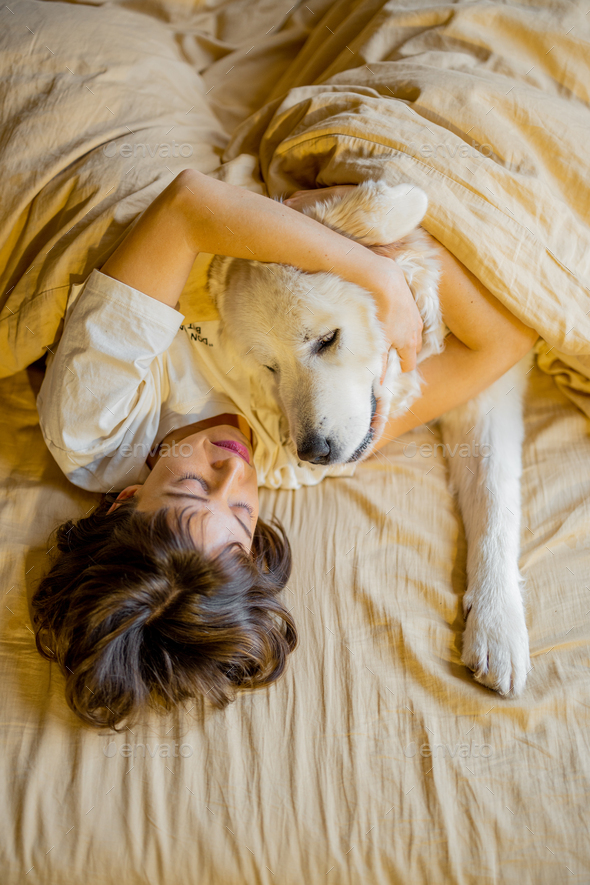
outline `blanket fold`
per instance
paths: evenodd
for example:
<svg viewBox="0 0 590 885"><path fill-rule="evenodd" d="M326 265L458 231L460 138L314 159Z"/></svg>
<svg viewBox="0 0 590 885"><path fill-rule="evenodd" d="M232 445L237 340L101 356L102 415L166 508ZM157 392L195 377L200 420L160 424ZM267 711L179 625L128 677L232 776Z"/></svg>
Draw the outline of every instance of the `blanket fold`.
<svg viewBox="0 0 590 885"><path fill-rule="evenodd" d="M227 162L245 154L255 154L271 197L298 189L357 182L370 178L385 178L391 185L407 180L426 190L430 200L423 226L468 267L495 296L545 340L553 358L569 365L569 375L553 371L559 385L590 415L586 362L578 358L590 353L590 52L590 23L584 3L561 0L527 2L514 6L493 2L413 3L411 10L376 0L355 3L341 2L330 8L271 95L271 101L239 126L222 158Z"/></svg>
<svg viewBox="0 0 590 885"><path fill-rule="evenodd" d="M518 6L485 0L434 3L415 0L410 8L379 0L343 0L318 7L316 23L300 52L282 74L264 104L237 127L230 142L209 108L200 76L181 55L182 23L177 23L175 38L160 22L116 6L94 41L92 59L71 53L72 35L87 49L103 8L63 4L49 16L47 3L23 0L0 41L15 63L2 88L0 158L7 176L0 225L1 374L8 375L30 363L57 340L68 288L103 262L135 217L180 169L189 166L276 197L302 187L319 187L384 177L391 185L407 180L426 190L430 204L423 225L517 316L547 341L545 369L554 358L570 367L553 373L564 391L575 390L578 405L587 401L590 331L590 18L581 0L523 0ZM189 320L213 313L205 291L205 264L197 265L181 302ZM121 154L128 140L155 149L173 126L173 141L189 146L191 157L145 153L137 160Z"/></svg>

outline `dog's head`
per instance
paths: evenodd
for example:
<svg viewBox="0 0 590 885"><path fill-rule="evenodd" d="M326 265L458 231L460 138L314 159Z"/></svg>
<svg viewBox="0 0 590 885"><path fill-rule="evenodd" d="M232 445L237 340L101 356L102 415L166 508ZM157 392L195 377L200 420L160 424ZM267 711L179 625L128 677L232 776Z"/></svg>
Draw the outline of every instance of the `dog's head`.
<svg viewBox="0 0 590 885"><path fill-rule="evenodd" d="M382 360L387 344L377 316L374 298L369 292L330 273L308 274L288 266L216 256L209 269L209 288L220 312L224 341L244 367L251 371L280 405L288 422L291 446L301 460L323 465L357 461L367 457L385 429L389 415L404 411L421 392L418 372L402 373L397 352L390 350L384 384L380 384ZM363 243L397 243L396 261L403 271L424 321L423 345L418 362L442 348L443 328L437 291L439 262L418 226L427 208L426 193L408 183L390 187L384 182L367 181L352 190L347 197L317 204L305 214Z"/></svg>
<svg viewBox="0 0 590 885"><path fill-rule="evenodd" d="M291 442L301 460L324 465L356 461L367 455L383 430L391 402L391 380L399 371L399 359L392 351L385 385L380 384L382 354L386 346L383 331L377 319L374 300L368 292L331 274L307 274L286 266L220 258L220 263L210 276L210 286L222 317L222 335L244 364L267 386L278 401L288 421Z"/></svg>

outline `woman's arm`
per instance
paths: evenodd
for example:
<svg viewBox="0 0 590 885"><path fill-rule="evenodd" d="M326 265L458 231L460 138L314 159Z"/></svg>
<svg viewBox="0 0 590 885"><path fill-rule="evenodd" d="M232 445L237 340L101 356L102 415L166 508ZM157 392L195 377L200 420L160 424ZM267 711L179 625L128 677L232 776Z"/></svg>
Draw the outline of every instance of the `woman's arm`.
<svg viewBox="0 0 590 885"><path fill-rule="evenodd" d="M378 315L401 359L404 371L413 368L417 351L421 348L422 322L402 273L396 264L285 205L241 188L218 181L193 170L184 170L160 195L143 214L125 239L101 269L105 273L170 306L176 305L198 252L222 254L234 257L293 265L309 273L331 271L373 293L377 302Z"/></svg>
<svg viewBox="0 0 590 885"><path fill-rule="evenodd" d="M451 333L446 338L444 351L425 360L420 366L420 372L424 380L423 393L412 405L411 410L400 417L390 419L375 451L391 440L414 428L439 417L451 409L468 401L504 374L528 352L537 340L538 334L519 320L486 289L468 269L434 238L430 236L431 244L437 249L442 272L439 287L440 300L443 318ZM393 245L385 247L373 247L383 255L394 256L396 249Z"/></svg>

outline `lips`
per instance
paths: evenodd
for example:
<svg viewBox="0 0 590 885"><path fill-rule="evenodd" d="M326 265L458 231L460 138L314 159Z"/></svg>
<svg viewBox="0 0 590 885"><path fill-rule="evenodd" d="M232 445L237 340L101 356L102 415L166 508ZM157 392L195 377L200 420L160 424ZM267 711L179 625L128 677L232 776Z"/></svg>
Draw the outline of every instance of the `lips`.
<svg viewBox="0 0 590 885"><path fill-rule="evenodd" d="M248 464L250 464L250 458L248 450L243 444L233 440L226 440L213 443L216 446L230 450L237 454Z"/></svg>

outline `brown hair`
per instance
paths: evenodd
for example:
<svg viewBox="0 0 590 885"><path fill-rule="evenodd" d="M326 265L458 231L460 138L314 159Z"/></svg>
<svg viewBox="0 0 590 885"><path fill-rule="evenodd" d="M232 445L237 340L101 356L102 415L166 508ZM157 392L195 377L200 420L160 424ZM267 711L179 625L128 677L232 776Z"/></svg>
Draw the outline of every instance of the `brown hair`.
<svg viewBox="0 0 590 885"><path fill-rule="evenodd" d="M44 657L58 663L66 679L66 700L73 711L88 725L118 729L124 721L133 720L145 703L157 698L166 708L202 694L220 709L234 698L236 689L264 687L279 678L285 668L287 655L296 647L297 638L294 620L276 596L286 585L291 569L291 551L286 535L277 520L272 526L258 519L250 555L236 543L211 558L196 548L182 513L170 517L166 507L151 515L138 511L132 498L107 516L113 498L108 495L89 517L66 522L56 530L57 557L32 598L37 649Z"/></svg>

